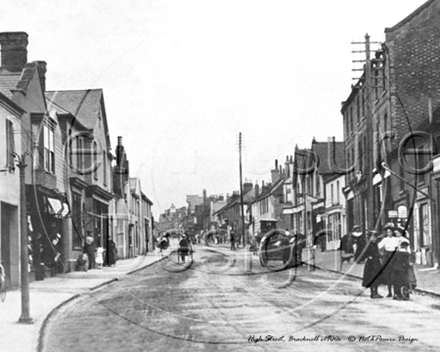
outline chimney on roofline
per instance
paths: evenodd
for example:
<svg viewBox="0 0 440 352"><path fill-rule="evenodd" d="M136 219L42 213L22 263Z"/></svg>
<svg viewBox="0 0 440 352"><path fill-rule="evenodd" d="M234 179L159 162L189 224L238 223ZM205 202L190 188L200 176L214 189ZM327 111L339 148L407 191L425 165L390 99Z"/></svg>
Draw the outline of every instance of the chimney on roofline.
<svg viewBox="0 0 440 352"><path fill-rule="evenodd" d="M2 32L0 35L1 64L1 67L8 70L10 72L20 72L27 63L27 53L28 37L27 33L23 32Z"/></svg>
<svg viewBox="0 0 440 352"><path fill-rule="evenodd" d="M278 161L276 158L275 163L275 169L271 170L271 180L273 184L280 178L280 169L278 165Z"/></svg>
<svg viewBox="0 0 440 352"><path fill-rule="evenodd" d="M46 81L47 63L44 61L37 61L38 65L38 69L41 85L42 83L43 92L47 91L46 90Z"/></svg>

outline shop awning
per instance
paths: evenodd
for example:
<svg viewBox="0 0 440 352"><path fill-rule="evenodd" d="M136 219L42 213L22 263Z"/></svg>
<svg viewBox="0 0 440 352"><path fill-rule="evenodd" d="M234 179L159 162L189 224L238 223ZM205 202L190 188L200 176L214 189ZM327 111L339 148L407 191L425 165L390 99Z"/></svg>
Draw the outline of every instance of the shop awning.
<svg viewBox="0 0 440 352"><path fill-rule="evenodd" d="M62 218L66 217L69 214L70 210L68 204L64 202L62 202L58 199L49 197L47 197L47 200L49 204L48 209L50 214L51 214L57 217Z"/></svg>
<svg viewBox="0 0 440 352"><path fill-rule="evenodd" d="M47 201L49 202L49 213L53 215L58 215L63 209L63 205L59 199L58 199L47 197Z"/></svg>

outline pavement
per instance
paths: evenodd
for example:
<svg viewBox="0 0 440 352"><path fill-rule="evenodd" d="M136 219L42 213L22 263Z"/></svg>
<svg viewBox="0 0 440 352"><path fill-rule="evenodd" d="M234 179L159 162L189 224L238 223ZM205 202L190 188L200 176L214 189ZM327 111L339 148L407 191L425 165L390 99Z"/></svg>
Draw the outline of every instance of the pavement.
<svg viewBox="0 0 440 352"><path fill-rule="evenodd" d="M86 272L72 272L64 274L59 274L55 277L45 278L44 280L31 282L29 291L30 301L29 315L33 319L33 324L23 324L18 322L21 315L21 289L8 290L5 301L0 303L0 352L35 352L39 350L40 337L44 331L45 323L52 312L56 311L59 307L76 298L136 271L151 265L164 258L171 253L169 249L161 255L155 252L150 252L146 255L117 261L116 266L93 269Z"/></svg>
<svg viewBox="0 0 440 352"><path fill-rule="evenodd" d="M309 254L306 248L303 253L303 261L310 265L323 270L327 270L343 274L362 279L363 274L364 264L358 264L351 260L350 263L344 262L341 271L340 259L341 251L337 250L323 251L315 250L315 257L313 262L313 257ZM421 265L414 264L414 270L417 281L417 286L415 290L416 293L425 294L440 297L440 269ZM380 292L385 292L386 288L379 287Z"/></svg>

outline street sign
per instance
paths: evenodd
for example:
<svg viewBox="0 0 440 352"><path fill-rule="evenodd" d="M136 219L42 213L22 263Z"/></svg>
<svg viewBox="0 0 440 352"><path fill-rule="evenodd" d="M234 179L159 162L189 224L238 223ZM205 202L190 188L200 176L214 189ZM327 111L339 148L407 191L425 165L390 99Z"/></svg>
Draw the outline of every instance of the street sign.
<svg viewBox="0 0 440 352"><path fill-rule="evenodd" d="M407 218L407 207L403 205L402 205L398 207L398 217L401 218Z"/></svg>
<svg viewBox="0 0 440 352"><path fill-rule="evenodd" d="M388 217L391 218L397 218L398 216L398 211L396 210L389 210L388 213Z"/></svg>

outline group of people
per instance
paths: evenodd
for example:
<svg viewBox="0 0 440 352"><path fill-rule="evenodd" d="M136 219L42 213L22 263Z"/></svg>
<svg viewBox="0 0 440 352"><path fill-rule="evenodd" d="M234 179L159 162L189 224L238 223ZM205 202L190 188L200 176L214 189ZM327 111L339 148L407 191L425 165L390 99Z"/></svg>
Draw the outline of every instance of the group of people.
<svg viewBox="0 0 440 352"><path fill-rule="evenodd" d="M362 286L370 288L371 298L373 299L384 298L378 292L379 285L385 285L389 288L387 297L392 297L396 300L402 300L407 298L404 293L409 283L415 279L410 277L412 268L411 260L410 243L403 228L397 227L392 223L388 223L384 229L385 233L379 236L376 231L370 231L368 240L362 253L362 257L366 260L364 268Z"/></svg>
<svg viewBox="0 0 440 352"><path fill-rule="evenodd" d="M95 268L100 269L104 266L109 266L116 265L118 254L115 242L112 239L108 240L108 244L107 248L103 248L100 243L100 240L95 246L95 241L94 237L89 233L84 240L83 248L83 252L78 256L76 264L76 269L79 271L86 271Z"/></svg>

